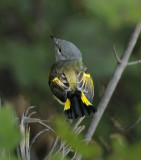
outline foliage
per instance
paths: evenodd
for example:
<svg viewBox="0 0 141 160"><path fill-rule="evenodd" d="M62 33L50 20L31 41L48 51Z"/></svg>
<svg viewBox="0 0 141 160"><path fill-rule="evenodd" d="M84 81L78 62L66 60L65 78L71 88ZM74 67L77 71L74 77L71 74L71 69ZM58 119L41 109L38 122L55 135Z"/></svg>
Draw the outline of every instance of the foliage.
<svg viewBox="0 0 141 160"><path fill-rule="evenodd" d="M56 0L46 1L48 0L5 0L0 0L0 7L1 16L0 21L0 93L0 97L4 101L10 101L21 114L27 104L38 106L39 113L44 119L55 116L55 113L62 114L63 108L53 98L48 86L48 73L51 66L54 62L54 47L49 35L53 35L59 38L68 40L74 43L82 51L84 63L88 66L94 80L95 86L95 91L94 104L96 107L100 100L104 90L112 74L117 63L113 54L112 45L114 44L119 57L124 50L124 49L136 23L141 19L140 8L141 4L140 0L111 0L107 1L101 0L96 1L90 0L72 0L68 1L64 0L60 1ZM139 117L141 113L141 88L140 81L141 83L140 65L136 65L127 67L118 85L106 111L103 116L101 121L98 126L94 138L104 151L101 154L101 159L118 159L121 153L128 155L128 159L133 156L131 154L138 156L139 155L140 141L141 130ZM5 119L9 117L10 111L3 111L7 109L2 108L0 112L0 134L5 134L3 128L8 129L8 125L12 129L4 136L10 136L4 140L6 141L0 141L0 148L6 145L7 141L12 140L8 147L8 150L12 151L19 141L19 133L12 128L9 123L16 123ZM141 59L141 35L133 52L130 61ZM126 139L126 147L119 144L119 141L116 137L111 140L110 135L113 133L118 133ZM44 145L39 143L36 147L39 158L44 156L44 152L46 152ZM18 101L16 96L22 94L25 98L27 103L23 105L23 101L18 99ZM86 119L84 123L87 127L91 117ZM59 134L63 138L67 139L64 134L57 130ZM105 144L111 147L110 151L106 149ZM17 141L14 137L14 133L18 137ZM129 130L129 128L134 124L135 124L133 128ZM69 137L73 137L73 134L69 133ZM34 127L34 132L39 127ZM69 130L61 129L66 132ZM69 146L72 146L71 141ZM138 159L138 157L132 159Z"/></svg>
<svg viewBox="0 0 141 160"><path fill-rule="evenodd" d="M52 156L50 160L61 160L62 158L63 157L59 154L56 154L52 155ZM69 159L65 157L63 160L67 160Z"/></svg>
<svg viewBox="0 0 141 160"><path fill-rule="evenodd" d="M87 1L86 0L84 1L86 6L94 15L94 16L98 17L98 18L103 20L109 27L121 27L130 23L136 23L141 20L140 9L140 4L141 6L140 0L136 0L132 1L128 0L121 1L123 0L112 0L106 1L102 0L96 1L91 0Z"/></svg>
<svg viewBox="0 0 141 160"><path fill-rule="evenodd" d="M101 152L100 146L97 144L96 143L92 144L87 144L81 140L83 139L82 136L78 135L76 135L73 133L71 128L65 123L64 118L60 117L57 117L55 120L55 128L57 135L59 135L62 140L67 142L67 144L71 146L74 151L77 151L80 155L81 153L83 157L87 159L92 158L96 158L100 156Z"/></svg>
<svg viewBox="0 0 141 160"><path fill-rule="evenodd" d="M139 148L141 147L141 143L140 141L135 143L136 144L133 144L129 145L123 136L119 134L114 134L111 136L112 140L111 138L112 142L112 153L108 156L106 160L121 159L133 160L134 159L138 160L140 156L140 150Z"/></svg>
<svg viewBox="0 0 141 160"><path fill-rule="evenodd" d="M10 158L11 159L13 160L17 158L14 158L14 151L19 143L20 139L21 139L21 135L19 129L17 128L17 124L15 120L15 115L14 117L13 111L9 106L5 106L0 109L0 127L1 125L0 130L0 159L1 159L5 160Z"/></svg>

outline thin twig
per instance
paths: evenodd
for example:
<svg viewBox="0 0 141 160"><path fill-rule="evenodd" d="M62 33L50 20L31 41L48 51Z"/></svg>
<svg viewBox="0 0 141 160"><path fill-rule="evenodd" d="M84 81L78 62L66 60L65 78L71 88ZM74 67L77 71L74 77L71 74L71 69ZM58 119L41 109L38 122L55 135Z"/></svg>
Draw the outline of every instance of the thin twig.
<svg viewBox="0 0 141 160"><path fill-rule="evenodd" d="M65 146L66 144L65 140L64 142L63 140L60 145L59 151L61 152Z"/></svg>
<svg viewBox="0 0 141 160"><path fill-rule="evenodd" d="M110 151L111 147L112 146L108 145L108 143L101 137L99 137L99 138L101 142L108 152Z"/></svg>
<svg viewBox="0 0 141 160"><path fill-rule="evenodd" d="M30 149L31 151L31 148L34 143L38 137L42 134L47 131L49 131L49 129L45 129L36 134L36 136L31 140Z"/></svg>
<svg viewBox="0 0 141 160"><path fill-rule="evenodd" d="M47 158L44 159L49 160L53 152L54 152L59 140L59 137L57 137L54 141L54 142L50 151L47 157Z"/></svg>
<svg viewBox="0 0 141 160"><path fill-rule="evenodd" d="M66 144L66 142L62 142L61 146L60 146L60 151L62 150L63 151L63 158L68 155L67 155L70 151L72 151L72 148L68 144ZM76 128L75 128L74 132L77 135L80 134L85 129L85 125L79 126L80 123L81 123L81 122L84 118L81 118L79 119L79 123L77 123L77 125L75 126ZM76 126L77 126L77 127Z"/></svg>
<svg viewBox="0 0 141 160"><path fill-rule="evenodd" d="M30 113L28 113L30 112L28 111L35 107L33 106L30 107L25 111L21 117L22 118L18 118L20 125L19 124L21 132L23 137L20 143L19 149L20 151L22 160L30 160L30 151L33 144L40 135L46 131L49 131L50 130L54 132L54 131L51 127L44 123L45 121L46 123L46 120L42 120L38 118L31 118L31 116L37 112L33 111ZM29 124L32 123L38 123L47 128L43 130L36 134L34 138L31 140L31 144L30 141L30 128Z"/></svg>
<svg viewBox="0 0 141 160"><path fill-rule="evenodd" d="M29 147L30 135L30 127L28 125L25 130L25 145L26 143L25 147L25 151L26 155L25 153L26 157L26 160L30 160L30 151Z"/></svg>
<svg viewBox="0 0 141 160"><path fill-rule="evenodd" d="M73 130L76 135L77 135L84 130L85 126L79 127L80 123L84 120L85 117L83 117L79 118L79 119L74 125ZM66 151L64 151L65 153L64 154L65 156L67 152L67 155L71 149L66 150L67 147L68 149L68 146L65 141L61 141L61 143L59 149L58 148L57 152L62 152L60 151L64 150L64 147ZM57 143L56 141L54 148L56 148L57 144L58 146L59 139L57 139ZM69 121L69 124L73 123L71 122L73 121Z"/></svg>
<svg viewBox="0 0 141 160"><path fill-rule="evenodd" d="M84 116L80 118L79 118L77 122L74 124L73 131L76 130L76 129L83 120L84 120L85 116Z"/></svg>
<svg viewBox="0 0 141 160"><path fill-rule="evenodd" d="M29 106L25 112L24 111L24 116L28 116L29 109L30 110L34 108L36 107L34 106L30 106L30 108Z"/></svg>
<svg viewBox="0 0 141 160"><path fill-rule="evenodd" d="M63 158L67 156L70 151L71 151L73 150L69 147L67 148L66 146L66 150L64 152ZM64 147L64 149L65 149L65 148Z"/></svg>
<svg viewBox="0 0 141 160"><path fill-rule="evenodd" d="M120 58L119 58L114 45L113 44L113 48L114 54L116 58L118 63L120 64L121 62Z"/></svg>
<svg viewBox="0 0 141 160"><path fill-rule="evenodd" d="M65 155L65 145L62 149L62 156L64 159Z"/></svg>
<svg viewBox="0 0 141 160"><path fill-rule="evenodd" d="M67 145L65 141L64 144L63 142L61 147L63 151L63 157L66 157L69 152L73 150L72 149L68 144ZM81 125L83 126L77 126L77 127L74 131L75 134L77 135L81 133L85 128L85 125ZM84 119L82 119L78 122L81 123L81 121Z"/></svg>
<svg viewBox="0 0 141 160"><path fill-rule="evenodd" d="M33 115L37 113L38 112L35 111L31 112L28 116L29 118Z"/></svg>
<svg viewBox="0 0 141 160"><path fill-rule="evenodd" d="M41 122L36 122L44 126L48 129L49 129L53 132L55 132L51 127L44 123L40 121Z"/></svg>
<svg viewBox="0 0 141 160"><path fill-rule="evenodd" d="M141 60L136 60L138 61L128 62L128 66L129 65L141 64Z"/></svg>
<svg viewBox="0 0 141 160"><path fill-rule="evenodd" d="M140 115L136 122L130 126L127 130L127 132L128 132L136 126L141 120L141 115Z"/></svg>
<svg viewBox="0 0 141 160"><path fill-rule="evenodd" d="M85 125L81 125L83 126L80 126L76 129L74 133L77 135L81 133L85 128Z"/></svg>
<svg viewBox="0 0 141 160"><path fill-rule="evenodd" d="M24 123L27 124L33 123L44 122L50 122L47 120L42 120L38 118L34 118L24 117Z"/></svg>
<svg viewBox="0 0 141 160"><path fill-rule="evenodd" d="M110 100L117 85L120 79L125 68L128 64L128 61L131 54L139 36L141 29L141 23L138 23L128 43L126 50L125 50L121 59L122 63L118 63L111 79L109 82L109 83L99 104L97 108L98 108L96 113L94 115L92 119L86 132L84 137L87 142L89 142L91 139L98 125L99 121L100 121L103 114ZM81 155L77 155L75 159L76 160L81 160L82 156Z"/></svg>
<svg viewBox="0 0 141 160"><path fill-rule="evenodd" d="M73 160L74 160L77 154L77 151L75 151L74 156L70 159Z"/></svg>

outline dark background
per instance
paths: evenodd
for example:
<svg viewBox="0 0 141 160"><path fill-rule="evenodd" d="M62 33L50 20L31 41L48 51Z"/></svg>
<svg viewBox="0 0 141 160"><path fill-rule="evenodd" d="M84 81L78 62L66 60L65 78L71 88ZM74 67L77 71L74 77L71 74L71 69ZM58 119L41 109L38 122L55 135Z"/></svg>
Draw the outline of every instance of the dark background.
<svg viewBox="0 0 141 160"><path fill-rule="evenodd" d="M52 41L50 35L73 42L81 51L83 55L83 60L91 72L95 85L95 95L93 103L96 107L113 72L117 62L114 56L112 46L114 44L119 57L123 52L136 24L141 18L141 2L137 0L132 1L128 0L115 0L105 1L101 0L97 1L89 0L61 0L63 1L55 0L11 0L1 0L0 3L0 95L3 104L7 102L13 105L18 115L20 115L24 112L26 108L32 105L37 106L35 110L39 113L35 116L44 119L52 120L58 113L62 115L63 107L55 101L48 86L48 75L50 67L55 62L54 50L54 46ZM116 133L116 138L120 141L122 136L126 140L126 144L129 148L133 147L132 151L134 151L136 156L135 160L139 158L135 151L141 147L141 145L135 145L140 141L141 131L141 124L140 120L130 131L129 128L140 118L141 112L141 64L127 67L114 93L106 111L103 116L95 133L94 138L101 146L103 149L103 153L101 157L109 159L116 153L117 149L113 144L110 136ZM43 134L34 145L36 156L40 159L47 154L53 139L53 135L49 135ZM141 59L141 36L140 36L130 59L132 61ZM42 128L32 125L32 136ZM85 122L87 125L91 118L86 118Z"/></svg>

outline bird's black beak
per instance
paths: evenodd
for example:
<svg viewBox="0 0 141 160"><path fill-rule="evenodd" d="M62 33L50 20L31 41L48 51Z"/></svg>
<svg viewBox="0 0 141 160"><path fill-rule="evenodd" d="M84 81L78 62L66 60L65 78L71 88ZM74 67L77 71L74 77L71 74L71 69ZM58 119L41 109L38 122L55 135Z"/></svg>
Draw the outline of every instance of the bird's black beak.
<svg viewBox="0 0 141 160"><path fill-rule="evenodd" d="M51 35L52 36L50 36L54 43L57 44L58 43L58 39Z"/></svg>

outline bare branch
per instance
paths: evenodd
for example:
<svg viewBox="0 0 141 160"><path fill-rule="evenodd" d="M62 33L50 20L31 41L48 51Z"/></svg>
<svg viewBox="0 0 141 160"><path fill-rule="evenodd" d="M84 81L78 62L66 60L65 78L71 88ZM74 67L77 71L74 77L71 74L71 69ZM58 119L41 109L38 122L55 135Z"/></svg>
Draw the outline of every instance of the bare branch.
<svg viewBox="0 0 141 160"><path fill-rule="evenodd" d="M114 45L113 44L113 48L114 54L116 58L118 63L120 64L121 62L120 58L119 58Z"/></svg>
<svg viewBox="0 0 141 160"><path fill-rule="evenodd" d="M129 65L141 64L141 60L136 60L138 61L128 62L128 66Z"/></svg>
<svg viewBox="0 0 141 160"><path fill-rule="evenodd" d="M87 131L85 135L85 139L87 139L87 141L90 141L100 120L108 104L115 89L119 81L124 70L127 65L129 58L136 43L141 30L141 23L139 23L136 27L130 39L126 49L123 54L122 59L121 58L122 63L118 64L110 81L108 85L100 102L98 106L98 110L97 111L94 115Z"/></svg>
<svg viewBox="0 0 141 160"><path fill-rule="evenodd" d="M31 112L28 116L29 118L33 115L37 113L38 112L35 111Z"/></svg>
<svg viewBox="0 0 141 160"><path fill-rule="evenodd" d="M127 129L127 133L128 132L136 126L141 120L141 114L134 124L133 124Z"/></svg>
<svg viewBox="0 0 141 160"><path fill-rule="evenodd" d="M62 157L63 159L66 155L67 157L67 155L71 150L72 152L72 148L64 141L61 141L60 147L57 149L56 153L61 152L62 152ZM76 135L80 134L85 128L85 125L79 126L81 122L82 122L85 117L80 117L82 118L78 118L80 119L74 124L73 131L75 134ZM56 140L55 143L54 141L55 145L53 145L53 151L55 149L58 144L58 138L56 143ZM52 153L52 150L51 153L50 152L47 158L47 159L50 158L50 157ZM69 125L70 124L73 122L69 121Z"/></svg>
<svg viewBox="0 0 141 160"><path fill-rule="evenodd" d="M54 142L48 155L46 159L49 160L53 152L54 152L59 140L59 137L57 137L54 141Z"/></svg>
<svg viewBox="0 0 141 160"><path fill-rule="evenodd" d="M72 156L71 160L74 160L77 154L77 151L75 151L75 153L73 157Z"/></svg>
<svg viewBox="0 0 141 160"><path fill-rule="evenodd" d="M55 132L51 127L41 121L40 122L36 122L44 126L48 129L52 131L53 132Z"/></svg>
<svg viewBox="0 0 141 160"><path fill-rule="evenodd" d="M100 140L103 145L108 152L110 151L111 147L102 137L99 137Z"/></svg>
<svg viewBox="0 0 141 160"><path fill-rule="evenodd" d="M25 112L24 111L24 116L28 116L29 109L30 110L34 108L36 107L34 106L30 106L30 108L29 106Z"/></svg>
<svg viewBox="0 0 141 160"><path fill-rule="evenodd" d="M76 130L79 125L83 120L85 117L84 115L83 117L79 118L77 122L74 124L73 131Z"/></svg>
<svg viewBox="0 0 141 160"><path fill-rule="evenodd" d="M38 118L34 118L24 117L24 123L27 124L33 123L46 122L51 122L47 120L42 120Z"/></svg>
<svg viewBox="0 0 141 160"><path fill-rule="evenodd" d="M30 160L30 151L33 144L40 135L45 132L50 130L54 132L54 131L51 127L44 123L45 121L46 123L46 120L42 120L38 118L31 118L31 116L37 112L33 111L30 114L29 111L35 107L32 106L30 107L22 114L21 118L17 119L19 120L19 126L23 137L21 141L19 146L18 155L24 160ZM43 130L36 134L36 136L31 140L31 144L30 141L30 128L29 124L32 123L36 123L40 124L45 127L47 128Z"/></svg>
<svg viewBox="0 0 141 160"><path fill-rule="evenodd" d="M79 126L74 132L77 136L79 134L85 129L85 125L81 125L83 126Z"/></svg>
<svg viewBox="0 0 141 160"><path fill-rule="evenodd" d="M42 134L47 131L49 131L49 129L45 129L43 130L36 134L36 135L31 141L31 143L29 148L31 151L31 148L34 143L38 137Z"/></svg>
<svg viewBox="0 0 141 160"><path fill-rule="evenodd" d="M139 36L141 29L141 23L138 23L129 41L125 51L124 52L121 59L122 63L118 63L112 76L111 80L110 80L108 85L100 102L97 108L98 108L96 113L94 115L84 136L86 141L89 142L91 139L103 114L110 100L117 85L120 79L125 68L128 64L128 61L131 54ZM81 155L77 155L75 159L76 160L81 160Z"/></svg>

